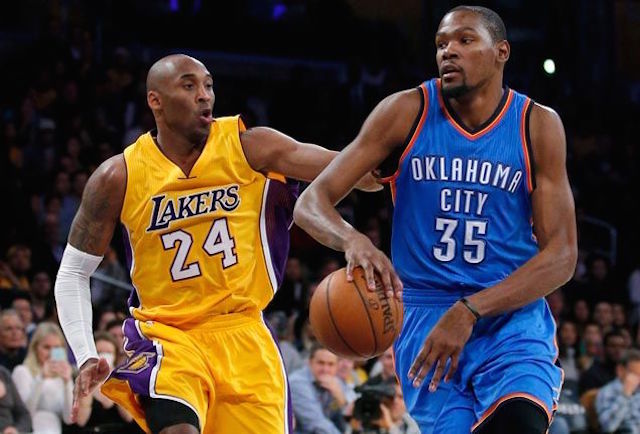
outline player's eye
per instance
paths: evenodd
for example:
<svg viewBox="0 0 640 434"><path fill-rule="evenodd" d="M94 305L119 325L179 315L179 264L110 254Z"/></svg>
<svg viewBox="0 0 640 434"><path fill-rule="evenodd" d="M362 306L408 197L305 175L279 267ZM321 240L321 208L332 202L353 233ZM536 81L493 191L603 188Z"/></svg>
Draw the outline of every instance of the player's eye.
<svg viewBox="0 0 640 434"><path fill-rule="evenodd" d="M194 87L192 83L186 83L188 84L184 84L183 87L188 90L194 89L192 88Z"/></svg>
<svg viewBox="0 0 640 434"><path fill-rule="evenodd" d="M447 42L437 42L436 45L438 49L445 49L447 44L445 43Z"/></svg>
<svg viewBox="0 0 640 434"><path fill-rule="evenodd" d="M474 39L469 37L465 37L461 39L463 44L468 44L472 42L473 40Z"/></svg>

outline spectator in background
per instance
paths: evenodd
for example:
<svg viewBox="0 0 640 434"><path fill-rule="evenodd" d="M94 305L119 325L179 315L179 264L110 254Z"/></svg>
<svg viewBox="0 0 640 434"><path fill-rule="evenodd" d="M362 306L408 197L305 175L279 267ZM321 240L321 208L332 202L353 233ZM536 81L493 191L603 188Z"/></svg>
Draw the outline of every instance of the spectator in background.
<svg viewBox="0 0 640 434"><path fill-rule="evenodd" d="M38 323L50 316L54 300L51 290L52 285L50 276L44 271L38 271L34 276L32 280L30 293L31 297L31 304L34 318L34 322Z"/></svg>
<svg viewBox="0 0 640 434"><path fill-rule="evenodd" d="M0 366L0 434L15 434L31 432L32 428L31 417L27 408L21 398L12 379L10 371L5 368Z"/></svg>
<svg viewBox="0 0 640 434"><path fill-rule="evenodd" d="M393 347L390 347L381 355L371 369L369 378L367 381L368 384L378 384L384 382L392 383L396 381L396 377L394 361Z"/></svg>
<svg viewBox="0 0 640 434"><path fill-rule="evenodd" d="M98 316L94 321L94 325L95 331L107 331L107 325L113 321L117 319L116 313L114 309L109 306L100 309L93 312Z"/></svg>
<svg viewBox="0 0 640 434"><path fill-rule="evenodd" d="M19 394L29 410L32 418L34 432L45 432L49 434L58 434L62 432L62 420L67 424L71 424L71 409L73 398L73 390L72 369L67 359L67 351L63 335L58 325L48 322L43 322L38 325L31 341L23 364L16 366L13 372L12 376Z"/></svg>
<svg viewBox="0 0 640 434"><path fill-rule="evenodd" d="M120 434L133 434L142 433L130 414L124 409L102 394L99 387L92 394L80 399L80 407L77 419L78 426L91 430L91 432L103 432L99 429L108 429L112 432L117 432ZM106 332L97 332L95 335L96 348L100 357L106 358L110 368L113 369L117 353L117 344L114 338Z"/></svg>
<svg viewBox="0 0 640 434"><path fill-rule="evenodd" d="M69 229L78 207L79 203L72 193L71 185L71 175L65 171L58 171L55 175L53 189L49 197L56 197L60 199L60 208L56 213L60 226L58 243L66 241ZM41 214L40 222L44 222L46 214L54 212L46 208L45 202L45 208Z"/></svg>
<svg viewBox="0 0 640 434"><path fill-rule="evenodd" d="M31 304L31 299L29 293L18 293L14 295L14 298L11 305L12 309L16 311L19 315L25 328L25 332L27 336L27 340L28 342L32 334L36 327L36 325L33 320L33 312Z"/></svg>
<svg viewBox="0 0 640 434"><path fill-rule="evenodd" d="M319 270L319 274L317 280L319 282L327 276L340 268L340 264L338 260L332 257L327 257L323 262Z"/></svg>
<svg viewBox="0 0 640 434"><path fill-rule="evenodd" d="M590 311L589 306L585 299L577 299L573 306L573 319L577 327L579 336L583 334L586 326L590 320Z"/></svg>
<svg viewBox="0 0 640 434"><path fill-rule="evenodd" d="M632 305L632 311L630 317L630 322L633 324L640 322L640 265L633 270L628 279L627 287L628 291L629 299Z"/></svg>
<svg viewBox="0 0 640 434"><path fill-rule="evenodd" d="M585 327L581 343L579 363L579 371L585 371L593 365L594 360L600 359L602 357L603 349L603 337L599 326L594 323L588 323Z"/></svg>
<svg viewBox="0 0 640 434"><path fill-rule="evenodd" d="M287 261L285 271L285 276L282 284L276 293L273 299L267 307L266 311L270 312L277 311L283 311L287 316L298 315L305 310L309 302L309 286L304 277L302 264L298 257L290 257Z"/></svg>
<svg viewBox="0 0 640 434"><path fill-rule="evenodd" d="M333 434L340 434L345 431L346 425L343 413L349 403L355 401L355 395L350 394L349 390L337 375L337 369L338 357L320 345L316 344L311 349L308 365L292 374L289 378L292 405L297 424L295 433L300 434L314 433Z"/></svg>
<svg viewBox="0 0 640 434"><path fill-rule="evenodd" d="M127 273L122 265L119 261L115 251L110 245L105 252L103 260L91 279L91 292L92 304L95 306L108 306L115 310L125 310L126 301L129 291L127 290L99 279L95 275L97 273L106 277L120 282L128 286Z"/></svg>
<svg viewBox="0 0 640 434"><path fill-rule="evenodd" d="M362 377L359 371L356 369L354 360L342 357L339 357L337 367L337 375L349 389L355 394L355 387L359 386L366 380L366 376Z"/></svg>
<svg viewBox="0 0 640 434"><path fill-rule="evenodd" d="M612 306L609 302L601 301L596 304L594 311L594 320L599 326L601 330L605 335L610 332L613 328L613 313Z"/></svg>
<svg viewBox="0 0 640 434"><path fill-rule="evenodd" d="M604 342L604 354L601 360L594 360L592 366L580 376L579 385L579 391L580 395L592 389L601 387L615 378L616 374L616 367L621 359L624 352L626 350L624 336L617 330L613 330L605 335Z"/></svg>
<svg viewBox="0 0 640 434"><path fill-rule="evenodd" d="M31 250L27 246L20 244L16 244L9 248L6 255L6 262L0 262L0 289L16 289L28 291L30 288L28 274L31 268Z"/></svg>
<svg viewBox="0 0 640 434"><path fill-rule="evenodd" d="M26 346L26 338L25 327L18 313L14 310L10 309L0 311L0 364L11 371L18 365L22 363L25 358L27 353Z"/></svg>
<svg viewBox="0 0 640 434"><path fill-rule="evenodd" d="M396 394L390 406L390 413L391 425L389 429L389 434L421 434L417 424L410 416L406 409L402 391L400 384L396 382L395 386Z"/></svg>
<svg viewBox="0 0 640 434"><path fill-rule="evenodd" d="M604 299L608 300L612 299L611 294L612 284L609 273L609 263L604 257L597 255L592 255L587 260L588 277L584 289L584 295L590 305L593 306L599 301Z"/></svg>
<svg viewBox="0 0 640 434"><path fill-rule="evenodd" d="M613 326L617 328L628 328L627 314L624 305L620 303L614 303L610 306L612 306L612 310Z"/></svg>
<svg viewBox="0 0 640 434"><path fill-rule="evenodd" d="M563 316L565 308L565 300L564 295L561 289L557 289L557 290L553 292L546 296L546 299L550 309L552 315L557 324L560 322Z"/></svg>
<svg viewBox="0 0 640 434"><path fill-rule="evenodd" d="M124 338L125 340L124 332L122 327L124 318L120 317L116 313L116 318L108 322L105 327L105 331L114 338L117 345L118 352L116 356L116 360L115 365L117 366L125 362L127 356L124 350Z"/></svg>
<svg viewBox="0 0 640 434"><path fill-rule="evenodd" d="M289 374L303 367L304 367L304 362L298 351L292 343L293 338L292 327L290 327L290 322L284 312L280 311L275 311L267 315L267 321L272 331L276 336L278 340L278 344L283 361L285 365L285 369L288 375Z"/></svg>
<svg viewBox="0 0 640 434"><path fill-rule="evenodd" d="M577 359L578 337L577 328L574 322L568 321L563 321L560 326L558 332L559 337L558 341L559 347L559 359L565 375L565 382L577 382L579 378L579 371Z"/></svg>
<svg viewBox="0 0 640 434"><path fill-rule="evenodd" d="M596 410L601 428L605 433L636 434L640 433L640 392L638 388L640 384L640 351L636 349L631 349L626 352L619 362L616 369L617 378L613 380L600 389L596 398Z"/></svg>
<svg viewBox="0 0 640 434"><path fill-rule="evenodd" d="M294 343L300 354L303 359L309 359L310 351L317 340L310 325L307 309L303 313L295 318L293 327L294 335ZM311 288L312 292L315 288L312 284Z"/></svg>
<svg viewBox="0 0 640 434"><path fill-rule="evenodd" d="M633 339L631 335L631 332L626 328L621 328L617 329L623 337L624 339L624 347L627 349L632 347L633 345Z"/></svg>

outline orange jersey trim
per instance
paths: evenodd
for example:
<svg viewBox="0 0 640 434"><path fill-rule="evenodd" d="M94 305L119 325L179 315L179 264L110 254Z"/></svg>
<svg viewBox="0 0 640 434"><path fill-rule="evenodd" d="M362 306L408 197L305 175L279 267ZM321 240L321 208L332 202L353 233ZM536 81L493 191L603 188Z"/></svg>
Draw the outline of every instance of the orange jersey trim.
<svg viewBox="0 0 640 434"><path fill-rule="evenodd" d="M530 157L527 144L526 127L526 114L529 107L532 102L530 98L527 98L522 110L520 122L520 132L523 151L525 161L525 165L527 177L527 187L530 194L533 190L533 182Z"/></svg>
<svg viewBox="0 0 640 434"><path fill-rule="evenodd" d="M470 133L468 132L456 122L447 109L442 95L441 86L441 80L437 78L438 101L439 99L440 106L445 116L451 125L461 134L469 140L475 140L483 136L493 129L501 120L508 109L513 99L513 91L509 88L507 99L502 109L493 121L488 125L482 129L474 133Z"/></svg>
<svg viewBox="0 0 640 434"><path fill-rule="evenodd" d="M401 165L404 160L415 143L420 132L426 119L428 113L429 103L429 93L424 82L419 87L423 93L424 105L420 119L418 124L408 144L402 154L398 162L398 167L392 176L380 178L380 182L387 183L394 183L400 172ZM394 197L395 195L392 187L392 193Z"/></svg>
<svg viewBox="0 0 640 434"><path fill-rule="evenodd" d="M552 414L543 402L536 397L527 393L516 392L504 396L497 400L482 416L472 427L471 431L473 432L476 429L490 417L495 411L499 405L511 399L517 398L521 398L526 399L531 401L535 404L542 408L547 416L548 422L550 425L552 418ZM555 412L555 404L553 410Z"/></svg>

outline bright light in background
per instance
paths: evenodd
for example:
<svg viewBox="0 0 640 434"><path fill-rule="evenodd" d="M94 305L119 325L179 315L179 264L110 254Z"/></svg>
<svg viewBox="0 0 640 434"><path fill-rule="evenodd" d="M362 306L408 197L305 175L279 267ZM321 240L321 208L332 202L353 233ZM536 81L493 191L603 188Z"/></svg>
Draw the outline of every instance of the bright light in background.
<svg viewBox="0 0 640 434"><path fill-rule="evenodd" d="M555 73L556 69L555 63L554 60L550 59L546 59L543 64L543 68L546 73L551 75Z"/></svg>

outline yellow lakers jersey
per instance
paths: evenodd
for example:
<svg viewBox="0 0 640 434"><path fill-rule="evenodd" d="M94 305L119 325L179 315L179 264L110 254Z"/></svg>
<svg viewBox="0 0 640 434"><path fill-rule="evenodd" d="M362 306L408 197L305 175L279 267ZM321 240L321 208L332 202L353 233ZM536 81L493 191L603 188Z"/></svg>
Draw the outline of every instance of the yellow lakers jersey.
<svg viewBox="0 0 640 434"><path fill-rule="evenodd" d="M155 320L170 325L198 326L204 324L217 315L264 308L271 299L281 280L289 245L288 234L295 195L295 190L281 181L268 178L250 167L244 155L240 141L240 133L244 128L239 116L215 119L205 146L190 173L186 174L164 155L148 132L123 151L127 169L127 185L121 216L130 249L130 272L135 291L129 301L131 314L140 321Z"/></svg>

